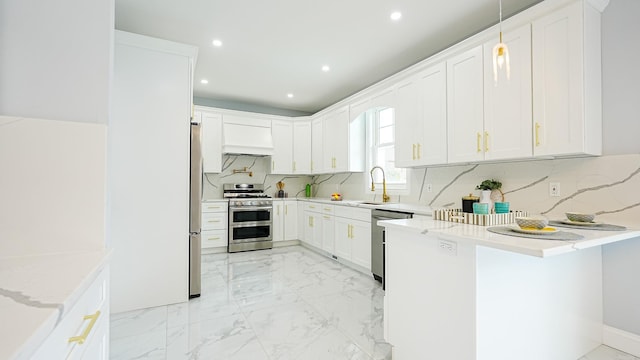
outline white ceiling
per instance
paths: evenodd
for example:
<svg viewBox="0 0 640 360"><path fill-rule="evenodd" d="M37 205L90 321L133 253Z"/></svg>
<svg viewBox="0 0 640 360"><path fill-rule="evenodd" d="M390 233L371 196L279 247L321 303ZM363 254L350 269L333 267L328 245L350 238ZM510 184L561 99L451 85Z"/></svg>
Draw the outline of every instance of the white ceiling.
<svg viewBox="0 0 640 360"><path fill-rule="evenodd" d="M245 104L310 113L314 113L451 45L498 22L498 0L221 0L115 0L116 12L115 21L117 29L198 46L199 52L195 73L194 96L224 102ZM503 0L503 18L516 13L542 0ZM394 22L389 17L394 10L402 12L402 19ZM224 42L222 47L213 47L214 37ZM320 70L325 64L332 68L326 73ZM204 77L210 81L207 85L199 83ZM286 93L294 93L294 98L288 98Z"/></svg>

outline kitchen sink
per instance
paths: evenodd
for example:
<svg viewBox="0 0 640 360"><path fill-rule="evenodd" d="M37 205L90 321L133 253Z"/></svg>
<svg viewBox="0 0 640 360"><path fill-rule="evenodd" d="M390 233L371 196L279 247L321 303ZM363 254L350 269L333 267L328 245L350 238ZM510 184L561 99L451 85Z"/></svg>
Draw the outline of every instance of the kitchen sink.
<svg viewBox="0 0 640 360"><path fill-rule="evenodd" d="M360 203L360 204L373 205L387 205L392 204L389 202L371 202L365 201Z"/></svg>

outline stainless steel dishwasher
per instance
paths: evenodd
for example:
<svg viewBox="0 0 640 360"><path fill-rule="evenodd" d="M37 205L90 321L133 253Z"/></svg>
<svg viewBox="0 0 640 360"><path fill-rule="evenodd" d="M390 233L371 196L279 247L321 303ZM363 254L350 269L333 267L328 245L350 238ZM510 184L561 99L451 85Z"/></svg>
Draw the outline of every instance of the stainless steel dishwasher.
<svg viewBox="0 0 640 360"><path fill-rule="evenodd" d="M375 209L371 213L372 218L371 225L371 239L372 243L371 250L371 269L374 277L377 281L381 281L383 285L383 290L385 287L384 281L385 269L385 228L376 224L381 220L404 219L409 219L413 217L412 213Z"/></svg>

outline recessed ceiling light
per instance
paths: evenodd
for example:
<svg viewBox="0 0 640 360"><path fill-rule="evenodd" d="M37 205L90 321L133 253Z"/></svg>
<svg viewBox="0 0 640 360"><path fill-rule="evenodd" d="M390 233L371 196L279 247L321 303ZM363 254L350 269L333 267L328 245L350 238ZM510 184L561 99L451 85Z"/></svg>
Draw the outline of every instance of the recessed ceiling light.
<svg viewBox="0 0 640 360"><path fill-rule="evenodd" d="M214 39L212 42L213 46L220 47L222 46L222 41L217 39Z"/></svg>
<svg viewBox="0 0 640 360"><path fill-rule="evenodd" d="M292 98L295 96L291 93L288 93L287 96L288 98Z"/></svg>
<svg viewBox="0 0 640 360"><path fill-rule="evenodd" d="M395 21L399 20L402 16L402 13L398 11L391 13L390 18Z"/></svg>
<svg viewBox="0 0 640 360"><path fill-rule="evenodd" d="M202 79L200 82L203 84L207 84L210 82L206 79Z"/></svg>
<svg viewBox="0 0 640 360"><path fill-rule="evenodd" d="M323 65L322 67L322 71L326 72L330 71L330 67L327 65Z"/></svg>

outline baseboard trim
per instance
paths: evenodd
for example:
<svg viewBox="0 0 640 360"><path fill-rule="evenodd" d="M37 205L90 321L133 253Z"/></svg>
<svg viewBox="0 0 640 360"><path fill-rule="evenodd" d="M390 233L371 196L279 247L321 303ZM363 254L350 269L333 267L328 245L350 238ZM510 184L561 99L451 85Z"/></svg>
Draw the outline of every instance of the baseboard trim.
<svg viewBox="0 0 640 360"><path fill-rule="evenodd" d="M608 346L630 354L640 358L640 335L632 333L605 325L603 328L603 343Z"/></svg>

